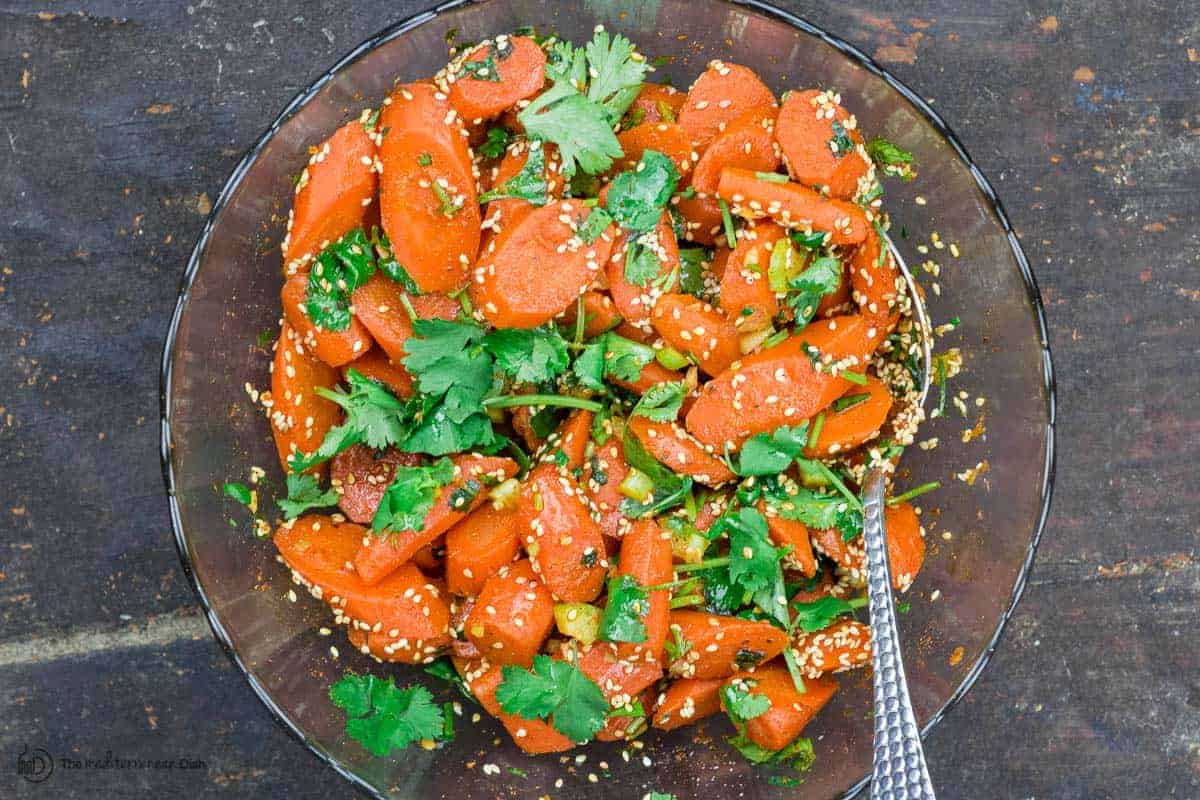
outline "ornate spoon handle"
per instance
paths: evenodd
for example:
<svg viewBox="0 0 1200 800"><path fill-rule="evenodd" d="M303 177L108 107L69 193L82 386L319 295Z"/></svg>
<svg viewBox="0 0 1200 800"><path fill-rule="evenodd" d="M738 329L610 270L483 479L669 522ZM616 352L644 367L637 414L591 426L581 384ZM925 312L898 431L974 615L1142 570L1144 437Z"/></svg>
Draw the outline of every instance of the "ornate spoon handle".
<svg viewBox="0 0 1200 800"><path fill-rule="evenodd" d="M870 624L873 645L874 689L874 737L873 776L870 793L871 800L936 800L927 769L919 733L909 695L899 646L884 523L884 476L877 468L867 478L864 494L864 541L866 553Z"/></svg>

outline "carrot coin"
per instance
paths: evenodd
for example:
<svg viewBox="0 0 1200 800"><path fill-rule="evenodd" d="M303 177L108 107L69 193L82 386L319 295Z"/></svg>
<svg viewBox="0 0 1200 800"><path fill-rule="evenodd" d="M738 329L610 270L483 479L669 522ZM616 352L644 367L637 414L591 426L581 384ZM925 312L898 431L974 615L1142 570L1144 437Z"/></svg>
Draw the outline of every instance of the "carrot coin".
<svg viewBox="0 0 1200 800"><path fill-rule="evenodd" d="M531 38L522 36L498 36L495 40L477 47L445 72L450 102L464 120L473 123L496 117L519 102L532 97L541 91L545 82L546 55L544 50Z"/></svg>
<svg viewBox="0 0 1200 800"><path fill-rule="evenodd" d="M623 157L615 161L610 174L636 169L646 150L657 151L667 156L675 166L683 179L692 172L694 162L692 141L688 133L679 125L662 121L657 122L647 122L619 133L617 139L624 153Z"/></svg>
<svg viewBox="0 0 1200 800"><path fill-rule="evenodd" d="M842 619L819 631L813 632L799 632L793 641L792 650L796 664L805 679L817 678L824 674L841 672L864 666L872 660L871 630L865 624L853 619Z"/></svg>
<svg viewBox="0 0 1200 800"><path fill-rule="evenodd" d="M707 303L690 295L670 294L662 296L656 305L651 321L655 329L670 346L691 356L706 374L717 375L724 371L740 357L738 330L723 312Z"/></svg>
<svg viewBox="0 0 1200 800"><path fill-rule="evenodd" d="M619 563L616 574L632 576L640 586L645 587L667 583L673 580L671 537L669 532L664 532L653 519L643 519L635 522L621 541ZM640 617L646 629L646 641L639 643L619 643L618 650L620 656L633 661L642 660L658 663L662 661L664 646L668 633L670 602L670 590L662 589L648 592L648 607Z"/></svg>
<svg viewBox="0 0 1200 800"><path fill-rule="evenodd" d="M688 725L721 711L720 691L725 681L725 678L707 679L692 679L684 678L672 681L660 696L652 718L653 727L663 730L671 730Z"/></svg>
<svg viewBox="0 0 1200 800"><path fill-rule="evenodd" d="M328 431L340 422L342 413L336 404L319 396L315 390L320 387L331 389L337 385L339 376L336 370L311 355L291 326L285 321L281 326L279 338L276 343L271 373L271 390L272 404L270 410L271 429L284 471L289 471L287 460L294 452L308 453L317 449ZM315 473L323 471L319 465L308 471Z"/></svg>
<svg viewBox="0 0 1200 800"><path fill-rule="evenodd" d="M761 500L757 507L767 521L769 538L777 546L790 548L784 559L786 565L794 567L807 577L815 576L817 568L807 526L798 521L786 519L774 513L772 508Z"/></svg>
<svg viewBox="0 0 1200 800"><path fill-rule="evenodd" d="M342 367L342 376L345 380L350 369L354 369L364 376L386 387L399 398L406 398L412 395L413 379L402 364L393 363L382 350L376 347L371 349L367 354Z"/></svg>
<svg viewBox="0 0 1200 800"><path fill-rule="evenodd" d="M732 213L752 220L770 217L784 227L806 231L826 231L828 243L838 245L857 244L865 239L870 226L862 209L850 202L827 198L810 188L794 182L782 183L760 178L756 172L733 167L722 169L718 195L730 204Z"/></svg>
<svg viewBox="0 0 1200 800"><path fill-rule="evenodd" d="M767 712L745 722L745 736L765 750L778 751L794 741L808 723L829 701L839 686L833 678L819 678L805 682L805 692L798 691L786 666L776 662L756 670L751 674L734 676L728 682L754 695L766 697L771 703Z"/></svg>
<svg viewBox="0 0 1200 800"><path fill-rule="evenodd" d="M679 124L686 130L700 149L706 148L716 135L726 126L745 112L761 106L771 106L776 104L775 96L754 71L744 66L714 60L690 87L686 100L678 115Z"/></svg>
<svg viewBox="0 0 1200 800"><path fill-rule="evenodd" d="M806 447L804 452L807 457L826 456L850 450L876 437L886 421L894 400L886 384L873 376L868 376L865 386L856 386L837 402L850 401L855 403L839 411L834 405L825 409L823 423L818 435L815 447Z"/></svg>
<svg viewBox="0 0 1200 800"><path fill-rule="evenodd" d="M319 327L309 318L306 307L308 276L304 274L297 274L285 282L281 292L281 301L285 317L292 328L297 332L299 340L306 350L332 367L339 367L352 361L367 352L372 344L371 336L364 325L355 317L351 316L349 328L339 331L332 331Z"/></svg>
<svg viewBox="0 0 1200 800"><path fill-rule="evenodd" d="M815 188L828 187L829 196L848 201L869 189L871 161L862 144L863 139L855 117L842 106L840 94L829 90L810 89L788 93L780 108L776 134L789 171L795 180Z"/></svg>
<svg viewBox="0 0 1200 800"><path fill-rule="evenodd" d="M724 616L697 611L678 610L670 612L670 626L684 643L684 653L670 664L672 676L707 679L725 677L746 669L765 663L781 653L788 643L787 633L767 622Z"/></svg>
<svg viewBox="0 0 1200 800"><path fill-rule="evenodd" d="M779 312L778 300L771 289L768 274L771 255L776 242L787 234L783 229L771 222L763 222L741 233L736 248L730 253L722 274L720 289L720 306L738 332L747 333L763 330L771 325L774 318Z"/></svg>
<svg viewBox="0 0 1200 800"><path fill-rule="evenodd" d="M446 535L446 575L449 590L455 595L466 596L479 594L486 580L513 561L520 549L516 509L496 508L492 503L484 503L481 507L451 528Z"/></svg>
<svg viewBox="0 0 1200 800"><path fill-rule="evenodd" d="M662 122L675 123L686 99L687 95L673 87L661 84L644 82L627 115L638 123L637 124Z"/></svg>
<svg viewBox="0 0 1200 800"><path fill-rule="evenodd" d="M868 231L866 239L856 248L849 264L852 295L862 314L872 319L877 327L886 333L894 329L899 320L900 314L898 306L899 293L904 285L891 248L885 250L879 237L873 228Z"/></svg>
<svg viewBox="0 0 1200 800"><path fill-rule="evenodd" d="M535 573L529 561L523 560L501 568L485 582L465 625L465 634L491 662L501 664L517 664L529 667L554 625L553 600L543 581Z"/></svg>
<svg viewBox="0 0 1200 800"><path fill-rule="evenodd" d="M764 172L774 172L781 163L779 148L775 141L774 133L778 111L774 106L769 105L748 110L734 120L714 138L697 163L692 179L692 184L699 196L715 198L717 194L722 168L735 167Z"/></svg>
<svg viewBox="0 0 1200 800"><path fill-rule="evenodd" d="M633 415L628 422L630 429L650 455L677 473L692 476L698 482L708 486L718 486L736 477L723 462L709 452L679 425L673 422L656 423L641 415Z"/></svg>
<svg viewBox="0 0 1200 800"><path fill-rule="evenodd" d="M592 518L583 492L572 478L548 463L533 468L522 484L518 529L525 538L525 545L535 569L559 602L591 602L603 590L607 567L605 544L597 524Z"/></svg>

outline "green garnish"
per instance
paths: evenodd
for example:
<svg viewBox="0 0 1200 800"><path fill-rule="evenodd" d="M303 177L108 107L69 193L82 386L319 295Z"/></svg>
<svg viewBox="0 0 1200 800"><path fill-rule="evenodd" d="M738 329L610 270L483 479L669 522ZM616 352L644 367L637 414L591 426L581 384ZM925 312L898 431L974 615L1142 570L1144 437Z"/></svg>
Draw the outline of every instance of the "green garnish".
<svg viewBox="0 0 1200 800"><path fill-rule="evenodd" d="M745 679L740 681L736 680L726 684L721 689L722 704L727 713L735 723L742 723L765 714L771 707L770 699L766 695L753 694L738 684L746 684L750 679Z"/></svg>
<svg viewBox="0 0 1200 800"><path fill-rule="evenodd" d="M310 270L306 292L305 309L308 316L319 328L331 331L346 331L351 324L350 295L375 273L375 263L372 248L361 228L356 228L319 253Z"/></svg>
<svg viewBox="0 0 1200 800"><path fill-rule="evenodd" d="M724 199L719 199L718 203L721 211L723 228L729 248L733 249L737 247L736 231L730 210L728 205Z"/></svg>
<svg viewBox="0 0 1200 800"><path fill-rule="evenodd" d="M898 505L902 503L929 492L937 489L941 486L940 481L932 481L920 485L900 495L889 498L886 502L890 506Z"/></svg>
<svg viewBox="0 0 1200 800"><path fill-rule="evenodd" d="M849 614L853 614L856 610L866 606L868 602L866 595L845 600L831 596L823 597L810 603L794 603L793 608L797 611L796 625L805 632L814 632L822 630L830 626L838 617Z"/></svg>
<svg viewBox="0 0 1200 800"><path fill-rule="evenodd" d="M537 384L546 383L558 377L567 369L569 362L567 342L554 326L530 329L497 329L487 335L483 342L484 349L493 356L497 367L516 382Z"/></svg>
<svg viewBox="0 0 1200 800"><path fill-rule="evenodd" d="M679 413L682 403L688 392L688 387L683 381L656 384L649 388L634 407L632 414L646 417L655 422L670 422L676 419Z"/></svg>
<svg viewBox="0 0 1200 800"><path fill-rule="evenodd" d="M757 434L745 442L739 454L737 474L744 476L762 476L775 475L784 471L796 457L801 455L808 441L808 422L803 422L795 427L782 426L773 432Z"/></svg>
<svg viewBox="0 0 1200 800"><path fill-rule="evenodd" d="M346 733L375 755L385 756L395 749L403 749L415 742L426 740L445 740L452 737L452 729L444 708L440 708L434 703L430 692L420 685L398 690L391 677L385 681L370 675L359 676L353 673L348 673L330 687L329 694L332 703L347 712Z"/></svg>
<svg viewBox="0 0 1200 800"><path fill-rule="evenodd" d="M839 413L854 407L866 401L871 397L870 393L860 393L858 394L846 395L834 401L833 406L834 411Z"/></svg>
<svg viewBox="0 0 1200 800"><path fill-rule="evenodd" d="M546 169L545 148L539 145L530 149L525 163L520 171L501 186L479 196L479 201L482 205L495 199L509 198L522 199L536 206L545 206L549 200L549 185L546 179Z"/></svg>
<svg viewBox="0 0 1200 800"><path fill-rule="evenodd" d="M835 157L840 159L850 152L854 149L854 144L847 131L840 121L834 120L832 123L832 131L833 135L829 141L831 149Z"/></svg>
<svg viewBox="0 0 1200 800"><path fill-rule="evenodd" d="M906 182L913 180L916 176L914 167L915 162L913 154L903 149L881 137L875 137L867 143L866 148L869 155L883 174L887 176L899 177Z"/></svg>
<svg viewBox="0 0 1200 800"><path fill-rule="evenodd" d="M340 498L339 493L333 489L321 492L318 480L314 475L290 473L286 476L287 497L277 502L287 520L296 518L311 508L323 508L337 505Z"/></svg>
<svg viewBox="0 0 1200 800"><path fill-rule="evenodd" d="M512 139L512 134L505 128L497 126L488 129L484 143L478 148L481 155L487 158L494 159L500 158L504 153Z"/></svg>
<svg viewBox="0 0 1200 800"><path fill-rule="evenodd" d="M622 575L608 579L607 596L607 603L600 620L599 637L605 641L637 643L646 641L647 635L644 617L649 611L649 592L630 575Z"/></svg>
<svg viewBox="0 0 1200 800"><path fill-rule="evenodd" d="M447 485L454 479L455 467L448 458L442 458L430 466L397 466L392 482L386 490L372 520L372 529L377 535L422 530L428 513L432 508L439 490Z"/></svg>
<svg viewBox="0 0 1200 800"><path fill-rule="evenodd" d="M253 501L251 489L243 484L236 482L225 482L222 488L223 494L241 504L247 506L251 505Z"/></svg>
<svg viewBox="0 0 1200 800"><path fill-rule="evenodd" d="M496 690L496 700L503 711L529 720L550 718L550 725L576 743L589 741L604 727L609 711L609 704L599 686L572 664L540 654L535 656L531 670L509 665L503 666L503 678Z"/></svg>
<svg viewBox="0 0 1200 800"><path fill-rule="evenodd" d="M803 325L812 319L823 296L835 293L840 288L843 277L843 270L840 260L831 256L817 257L803 272L787 280L788 295L785 302L793 309L796 325Z"/></svg>

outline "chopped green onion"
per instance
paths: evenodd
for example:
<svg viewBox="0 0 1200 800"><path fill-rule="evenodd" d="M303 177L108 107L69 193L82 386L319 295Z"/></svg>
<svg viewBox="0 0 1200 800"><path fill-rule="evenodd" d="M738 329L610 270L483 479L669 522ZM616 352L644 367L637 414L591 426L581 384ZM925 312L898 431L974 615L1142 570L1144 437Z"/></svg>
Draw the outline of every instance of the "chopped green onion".
<svg viewBox="0 0 1200 800"><path fill-rule="evenodd" d="M814 418L810 428L810 431L807 443L808 448L815 449L825 420L825 415L823 411Z"/></svg>
<svg viewBox="0 0 1200 800"><path fill-rule="evenodd" d="M687 367L690 363L684 354L673 348L669 347L665 347L655 352L655 357L660 364L668 369L679 370Z"/></svg>
<svg viewBox="0 0 1200 800"><path fill-rule="evenodd" d="M763 340L761 345L764 349L768 349L782 343L789 335L787 328L773 333Z"/></svg>
<svg viewBox="0 0 1200 800"><path fill-rule="evenodd" d="M482 405L486 408L508 408L526 406L545 406L575 408L587 410L597 413L603 410L603 405L597 402L572 396L537 394L527 394L525 395L506 395L489 398L482 401Z"/></svg>
<svg viewBox="0 0 1200 800"><path fill-rule="evenodd" d="M728 245L733 250L737 245L736 232L731 213L728 205L723 198L718 201L722 215L722 221Z"/></svg>
<svg viewBox="0 0 1200 800"><path fill-rule="evenodd" d="M859 385L867 385L867 378L864 374L848 370L842 370L836 374L841 377L852 383Z"/></svg>
<svg viewBox="0 0 1200 800"><path fill-rule="evenodd" d="M675 609L693 606L701 605L705 602L705 598L701 595L686 595L673 598L670 603L670 608Z"/></svg>
<svg viewBox="0 0 1200 800"><path fill-rule="evenodd" d="M836 412L841 412L854 407L864 402L872 396L868 393L858 393L860 394L849 395L839 398L833 402L833 407Z"/></svg>
<svg viewBox="0 0 1200 800"><path fill-rule="evenodd" d="M891 497L886 501L888 505L896 505L936 489L941 485L939 481L931 481L916 487L898 496Z"/></svg>
<svg viewBox="0 0 1200 800"><path fill-rule="evenodd" d="M789 182L789 176L771 172L756 172L755 175L758 180L780 184L785 184Z"/></svg>

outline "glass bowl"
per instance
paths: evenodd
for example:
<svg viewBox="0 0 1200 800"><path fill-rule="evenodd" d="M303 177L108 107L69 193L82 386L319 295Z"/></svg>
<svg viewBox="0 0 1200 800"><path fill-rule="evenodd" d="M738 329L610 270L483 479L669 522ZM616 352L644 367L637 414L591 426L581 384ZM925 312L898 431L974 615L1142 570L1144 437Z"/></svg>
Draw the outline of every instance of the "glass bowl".
<svg viewBox="0 0 1200 800"><path fill-rule="evenodd" d="M922 499L929 553L901 621L908 677L917 716L927 730L968 689L988 661L1023 586L1047 511L1053 476L1053 380L1043 312L1033 275L991 187L935 112L860 51L798 18L762 3L677 0L632 3L540 0L459 1L397 23L361 45L293 100L243 158L219 196L188 264L164 351L162 379L162 456L176 543L216 636L257 694L284 726L341 774L374 796L404 798L481 798L502 795L637 798L652 789L681 796L833 798L855 792L865 783L871 760L870 680L867 672L849 673L834 701L805 731L814 741L818 762L799 789L775 786L721 741L728 724L718 717L668 735L652 730L626 762L620 745L593 745L583 765L521 755L493 720L460 721L457 740L434 752L416 748L380 760L344 736L342 715L328 703L327 687L347 669L386 671L356 652L340 633L318 635L330 614L307 595L289 602L290 579L270 543L229 525L234 509L219 493L222 480L243 480L252 465L264 466L274 487L282 485L267 420L252 404L245 387L267 388L269 352L255 340L278 327L281 274L279 248L295 176L307 160L306 149L382 98L395 81L429 76L445 62L448 31L472 41L530 24L580 42L600 23L629 36L650 56L669 56L656 76L685 88L713 57L751 66L777 91L816 85L838 88L866 131L886 136L915 154L921 176L915 183L886 182L898 248L913 267L934 256L945 267L936 279L920 269L934 325L959 317L962 324L936 344L961 347L964 371L951 385L952 395L966 391L966 417L949 401L946 416L928 423L920 438L939 437L937 449L910 448L903 463L910 485L937 478L944 488ZM985 414L986 436L963 445L960 435ZM444 696L448 687L413 670L400 681L423 680ZM955 476L982 463L988 467L971 486ZM936 232L948 249L917 251ZM483 763L500 766L499 774L484 774Z"/></svg>

